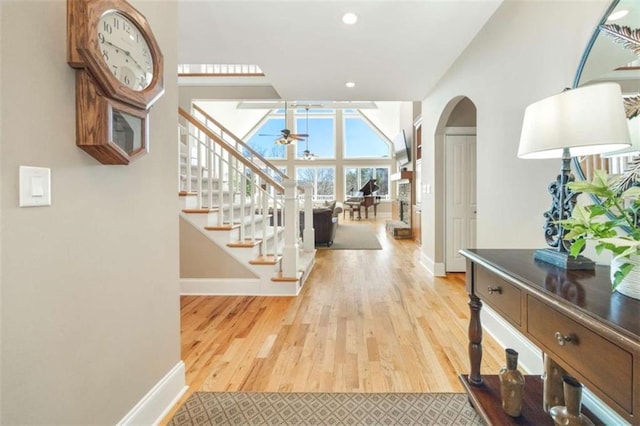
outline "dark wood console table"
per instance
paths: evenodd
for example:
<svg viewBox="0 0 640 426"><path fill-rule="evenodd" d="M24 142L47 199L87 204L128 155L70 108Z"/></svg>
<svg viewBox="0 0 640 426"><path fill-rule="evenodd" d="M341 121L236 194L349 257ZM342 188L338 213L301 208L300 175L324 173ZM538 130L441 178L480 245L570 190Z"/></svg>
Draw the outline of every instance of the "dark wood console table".
<svg viewBox="0 0 640 426"><path fill-rule="evenodd" d="M553 424L542 405L542 382L532 375L525 385L525 407L521 416L514 420L501 412L499 385L495 376L482 376L480 370L482 355L482 330L480 312L484 302L542 350L548 359L545 365L546 373L550 375L549 366L559 367L576 378L620 415L632 424L640 424L640 301L612 292L608 266L597 266L595 271L570 271L534 260L534 250L468 249L460 252L467 258L466 288L470 298L469 305L471 314L469 328L470 373L460 377L470 395L472 403L489 424L504 424L503 420L518 424L539 424L544 420Z"/></svg>

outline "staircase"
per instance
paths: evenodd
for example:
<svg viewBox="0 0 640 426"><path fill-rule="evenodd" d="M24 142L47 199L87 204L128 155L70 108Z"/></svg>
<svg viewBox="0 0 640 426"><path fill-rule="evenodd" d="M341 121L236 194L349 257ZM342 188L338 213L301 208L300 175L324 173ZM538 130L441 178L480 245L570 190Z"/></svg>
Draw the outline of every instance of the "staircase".
<svg viewBox="0 0 640 426"><path fill-rule="evenodd" d="M181 294L193 295L297 295L313 267L315 254L313 228L304 229L305 243L299 238L299 213L302 201L304 214L312 215L312 187L302 188L205 112L194 105L192 115L178 108L179 126L179 182L180 216L184 222L180 225L191 227L207 239L191 239L199 242L198 262L184 262L184 255L192 248L186 246L192 244L181 232ZM237 271L236 276L229 276L229 270ZM217 266L207 268L209 264Z"/></svg>

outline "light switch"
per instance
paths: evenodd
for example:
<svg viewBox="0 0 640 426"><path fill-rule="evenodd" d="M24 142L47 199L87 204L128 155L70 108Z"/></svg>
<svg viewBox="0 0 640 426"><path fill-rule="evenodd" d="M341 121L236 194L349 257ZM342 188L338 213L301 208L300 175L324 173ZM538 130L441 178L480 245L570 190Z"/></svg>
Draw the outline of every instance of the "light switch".
<svg viewBox="0 0 640 426"><path fill-rule="evenodd" d="M51 205L51 189L50 168L24 166L20 166L19 171L19 207L40 206L47 206Z"/></svg>
<svg viewBox="0 0 640 426"><path fill-rule="evenodd" d="M44 196L44 180L42 176L32 176L31 179L31 196L34 197L40 197Z"/></svg>

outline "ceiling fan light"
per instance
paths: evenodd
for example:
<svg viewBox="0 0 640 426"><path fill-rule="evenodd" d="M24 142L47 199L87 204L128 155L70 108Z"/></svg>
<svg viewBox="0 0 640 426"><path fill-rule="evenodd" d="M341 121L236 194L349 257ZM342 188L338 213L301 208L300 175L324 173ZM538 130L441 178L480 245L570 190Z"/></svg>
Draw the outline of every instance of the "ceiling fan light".
<svg viewBox="0 0 640 426"><path fill-rule="evenodd" d="M276 145L288 145L292 143L293 141L293 139L285 138L283 137L275 140Z"/></svg>

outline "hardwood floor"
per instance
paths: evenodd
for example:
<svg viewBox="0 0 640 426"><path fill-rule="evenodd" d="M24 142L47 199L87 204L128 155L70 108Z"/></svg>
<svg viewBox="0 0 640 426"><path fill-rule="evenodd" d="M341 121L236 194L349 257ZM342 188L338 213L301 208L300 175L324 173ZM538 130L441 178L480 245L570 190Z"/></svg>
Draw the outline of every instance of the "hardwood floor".
<svg viewBox="0 0 640 426"><path fill-rule="evenodd" d="M468 371L467 340L468 309L463 273L450 274L445 278L431 277L419 263L418 248L412 240L395 240L385 234L383 218L361 221L377 234L384 250L318 250L314 268L299 297L181 297L181 330L182 358L186 365L186 378L189 390L166 419L170 419L176 409L194 391L363 392L463 392L456 375ZM497 372L503 363L503 351L490 336L484 335L483 370Z"/></svg>

